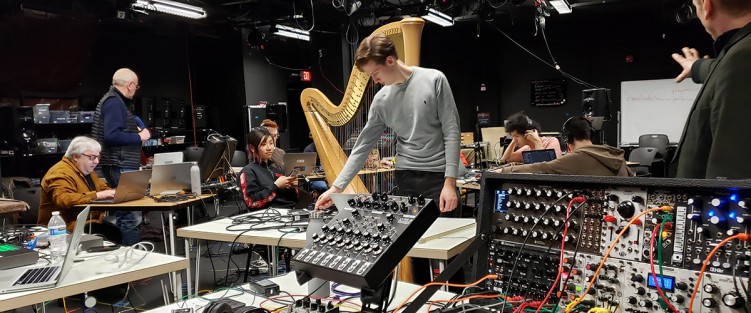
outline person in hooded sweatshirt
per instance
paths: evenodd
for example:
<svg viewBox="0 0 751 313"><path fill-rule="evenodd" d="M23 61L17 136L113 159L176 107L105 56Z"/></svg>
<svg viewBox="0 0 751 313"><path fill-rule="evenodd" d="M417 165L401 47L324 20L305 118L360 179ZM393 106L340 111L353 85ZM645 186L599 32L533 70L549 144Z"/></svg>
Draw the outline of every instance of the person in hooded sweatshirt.
<svg viewBox="0 0 751 313"><path fill-rule="evenodd" d="M569 119L563 124L562 134L569 148L569 153L553 161L522 165L512 165L495 171L502 173L523 173L546 174L577 175L602 176L635 176L625 161L623 150L605 145L594 145L591 140L594 132L590 121L583 117L577 116Z"/></svg>

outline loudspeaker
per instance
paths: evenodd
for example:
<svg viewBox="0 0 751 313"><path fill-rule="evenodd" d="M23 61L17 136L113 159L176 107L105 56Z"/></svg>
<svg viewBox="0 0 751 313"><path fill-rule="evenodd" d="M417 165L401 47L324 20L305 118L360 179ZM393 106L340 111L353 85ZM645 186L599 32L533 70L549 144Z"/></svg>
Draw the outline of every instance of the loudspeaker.
<svg viewBox="0 0 751 313"><path fill-rule="evenodd" d="M155 103L154 98L148 97L141 97L141 118L144 123L147 127L153 127L155 123Z"/></svg>
<svg viewBox="0 0 751 313"><path fill-rule="evenodd" d="M266 106L266 118L274 121L278 124L278 128L279 132L286 132L287 128L287 104L276 104L278 105Z"/></svg>
<svg viewBox="0 0 751 313"><path fill-rule="evenodd" d="M598 88L594 89L582 90L582 99L583 106L582 108L584 115L595 117L603 117L607 120L609 120L611 116L609 109L611 103L610 94L610 89L602 88Z"/></svg>
<svg viewBox="0 0 751 313"><path fill-rule="evenodd" d="M196 105L194 109L195 111L195 127L198 128L205 128L207 127L207 123L205 113L205 106L201 105Z"/></svg>
<svg viewBox="0 0 751 313"><path fill-rule="evenodd" d="M266 107L262 106L248 106L248 111L250 124L250 128L257 127L259 127L264 119L266 119Z"/></svg>
<svg viewBox="0 0 751 313"><path fill-rule="evenodd" d="M19 139L20 135L18 132L18 127L19 121L18 110L16 106L8 104L0 104L0 124L5 126L0 129L0 149L5 150L11 150L19 145Z"/></svg>

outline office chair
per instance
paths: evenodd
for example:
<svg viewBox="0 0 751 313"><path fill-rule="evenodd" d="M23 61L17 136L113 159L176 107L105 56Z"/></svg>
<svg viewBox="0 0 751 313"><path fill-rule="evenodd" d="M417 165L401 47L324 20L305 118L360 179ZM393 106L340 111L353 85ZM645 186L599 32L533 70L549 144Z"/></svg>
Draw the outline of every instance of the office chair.
<svg viewBox="0 0 751 313"><path fill-rule="evenodd" d="M248 160L245 152L239 150L235 150L232 158L231 165L233 167L243 167L248 164Z"/></svg>
<svg viewBox="0 0 751 313"><path fill-rule="evenodd" d="M199 162L201 158L204 148L202 147L188 147L184 152L184 162Z"/></svg>
<svg viewBox="0 0 751 313"><path fill-rule="evenodd" d="M667 148L669 144L669 139L667 135L661 134L646 134L639 137L639 147L652 147L657 149L657 153L655 161L661 160L667 157Z"/></svg>
<svg viewBox="0 0 751 313"><path fill-rule="evenodd" d="M653 162L662 163L663 169L663 173L662 177L666 177L669 159L668 161L667 156L667 148L669 144L669 139L667 135L661 134L646 134L639 137L639 147L652 147L657 149L657 153Z"/></svg>
<svg viewBox="0 0 751 313"><path fill-rule="evenodd" d="M629 155L628 162L637 162L640 164L637 166L632 166L631 169L635 172L636 176L652 176L650 168L655 159L657 153L657 149L652 147L641 147L633 150Z"/></svg>

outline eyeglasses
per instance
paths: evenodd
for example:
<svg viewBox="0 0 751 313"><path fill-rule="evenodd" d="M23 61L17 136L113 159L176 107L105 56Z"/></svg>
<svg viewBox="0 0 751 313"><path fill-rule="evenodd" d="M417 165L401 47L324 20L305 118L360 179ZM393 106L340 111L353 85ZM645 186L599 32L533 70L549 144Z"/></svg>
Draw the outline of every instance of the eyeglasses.
<svg viewBox="0 0 751 313"><path fill-rule="evenodd" d="M134 82L130 81L132 82L128 82L133 84L135 85L135 89L137 90L140 89L140 85L135 83L136 82Z"/></svg>
<svg viewBox="0 0 751 313"><path fill-rule="evenodd" d="M100 155L93 155L83 154L83 153L80 155L86 156L89 160L93 162L100 159Z"/></svg>

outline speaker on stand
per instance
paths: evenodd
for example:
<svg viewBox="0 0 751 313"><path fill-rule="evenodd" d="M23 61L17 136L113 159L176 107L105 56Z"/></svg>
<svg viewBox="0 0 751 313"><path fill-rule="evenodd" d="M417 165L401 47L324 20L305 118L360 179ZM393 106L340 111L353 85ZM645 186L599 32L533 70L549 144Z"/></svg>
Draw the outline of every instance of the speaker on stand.
<svg viewBox="0 0 751 313"><path fill-rule="evenodd" d="M606 142L605 138L604 123L611 120L610 106L612 103L610 95L611 90L606 88L596 88L592 89L587 89L582 91L582 109L584 116L590 120L594 129L599 133L599 144L605 144Z"/></svg>

